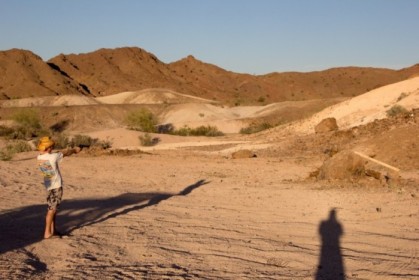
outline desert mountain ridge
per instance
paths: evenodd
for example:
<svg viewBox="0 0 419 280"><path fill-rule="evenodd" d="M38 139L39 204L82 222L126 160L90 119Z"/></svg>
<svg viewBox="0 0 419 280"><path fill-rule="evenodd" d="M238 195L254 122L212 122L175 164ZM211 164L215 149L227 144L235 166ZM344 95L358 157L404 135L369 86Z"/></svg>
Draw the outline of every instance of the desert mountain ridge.
<svg viewBox="0 0 419 280"><path fill-rule="evenodd" d="M352 97L382 86L404 80L419 74L419 64L399 70L363 67L344 67L312 72L289 72L260 75L240 74L225 70L215 65L203 62L191 56L172 63L164 63L154 55L138 47L125 47L113 49L100 49L93 52L81 54L61 54L44 62L40 57L28 50L13 49L0 52L0 100L30 97L55 96L74 94L95 97L102 97L123 92L162 88L188 95L234 105L261 105L275 102L307 100L323 98Z"/></svg>

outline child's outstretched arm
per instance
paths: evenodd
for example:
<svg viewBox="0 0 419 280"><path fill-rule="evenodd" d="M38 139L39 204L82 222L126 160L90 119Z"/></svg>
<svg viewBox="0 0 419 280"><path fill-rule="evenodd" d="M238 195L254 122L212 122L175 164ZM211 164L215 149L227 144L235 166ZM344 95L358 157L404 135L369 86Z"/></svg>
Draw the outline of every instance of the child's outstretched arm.
<svg viewBox="0 0 419 280"><path fill-rule="evenodd" d="M81 150L81 148L80 147L76 147L74 148L66 148L61 150L53 151L56 152L61 152L63 155L63 157L71 156L72 154L76 154L80 152Z"/></svg>

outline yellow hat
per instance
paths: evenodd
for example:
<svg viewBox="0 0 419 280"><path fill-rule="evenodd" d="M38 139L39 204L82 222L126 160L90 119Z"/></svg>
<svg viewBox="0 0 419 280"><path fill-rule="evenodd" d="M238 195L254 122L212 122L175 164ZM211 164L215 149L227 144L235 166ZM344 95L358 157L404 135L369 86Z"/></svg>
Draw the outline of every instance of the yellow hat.
<svg viewBox="0 0 419 280"><path fill-rule="evenodd" d="M39 142L38 146L38 150L40 151L44 151L49 148L53 146L54 146L55 143L53 142L51 138L47 136L48 137L42 137Z"/></svg>

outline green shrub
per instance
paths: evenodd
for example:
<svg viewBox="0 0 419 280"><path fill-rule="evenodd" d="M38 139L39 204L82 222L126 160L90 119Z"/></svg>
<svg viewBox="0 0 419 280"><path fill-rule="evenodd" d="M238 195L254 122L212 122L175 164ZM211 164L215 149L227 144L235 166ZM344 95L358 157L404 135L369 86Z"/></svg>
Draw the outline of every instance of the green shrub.
<svg viewBox="0 0 419 280"><path fill-rule="evenodd" d="M16 127L15 127L11 133L8 136L9 139L16 139L25 140L30 139L36 136L38 133L34 130L28 127L20 126Z"/></svg>
<svg viewBox="0 0 419 280"><path fill-rule="evenodd" d="M193 129L189 128L191 127L185 126L179 129L175 129L170 133L174 135L185 136L190 136L191 134L191 130Z"/></svg>
<svg viewBox="0 0 419 280"><path fill-rule="evenodd" d="M67 135L63 134L58 134L53 137L53 141L55 142L55 148L58 149L64 149L71 146L71 141L69 137Z"/></svg>
<svg viewBox="0 0 419 280"><path fill-rule="evenodd" d="M106 140L100 140L96 142L95 146L97 146L103 149L107 149L111 148L113 143L112 142L108 137Z"/></svg>
<svg viewBox="0 0 419 280"><path fill-rule="evenodd" d="M0 160L3 161L7 161L12 159L13 156L14 155L5 149L1 149L0 152Z"/></svg>
<svg viewBox="0 0 419 280"><path fill-rule="evenodd" d="M78 147L82 148L87 147L87 148L95 145L98 141L98 139L94 138L91 137L86 135L82 135L78 134L78 135L73 136L70 142L70 146L73 147Z"/></svg>
<svg viewBox="0 0 419 280"><path fill-rule="evenodd" d="M6 145L6 147L0 150L0 160L10 160L13 156L14 154L24 152L32 151L32 147L25 141L21 140L16 140L18 141L13 141Z"/></svg>
<svg viewBox="0 0 419 280"><path fill-rule="evenodd" d="M196 128L193 129L187 126L185 126L179 129L173 131L172 134L182 136L206 136L210 137L223 136L224 134L223 132L219 131L217 127L207 125L209 126L200 126Z"/></svg>
<svg viewBox="0 0 419 280"><path fill-rule="evenodd" d="M152 133L156 131L157 120L156 118L149 110L145 109L140 109L140 110L132 112L129 113L126 118L126 122L128 126L129 129Z"/></svg>
<svg viewBox="0 0 419 280"><path fill-rule="evenodd" d="M18 124L14 129L8 136L9 138L14 139L30 139L33 137L39 136L41 134L45 134L45 131L43 131L38 113L38 112L32 109L25 109L19 111L12 115L12 119Z"/></svg>
<svg viewBox="0 0 419 280"><path fill-rule="evenodd" d="M82 134L75 135L71 138L65 134L57 134L52 137L55 144L54 147L57 149L64 149L70 147L72 148L77 147L84 148L97 147L103 149L107 149L112 147L112 141L108 139L104 140L99 140L86 135L80 135Z"/></svg>
<svg viewBox="0 0 419 280"><path fill-rule="evenodd" d="M5 126L0 125L0 137L7 136L11 135L14 131L13 129Z"/></svg>
<svg viewBox="0 0 419 280"><path fill-rule="evenodd" d="M209 126L200 126L194 129L192 129L192 135L197 136L207 136L211 137L222 136L225 134L220 131L219 131L217 127L207 125Z"/></svg>
<svg viewBox="0 0 419 280"><path fill-rule="evenodd" d="M264 101L265 103L265 97L262 96L258 98L257 102L263 103Z"/></svg>
<svg viewBox="0 0 419 280"><path fill-rule="evenodd" d="M256 123L252 124L247 127L241 129L240 132L242 134L250 134L259 132L267 129L272 128L272 125L268 123L261 123L257 124Z"/></svg>
<svg viewBox="0 0 419 280"><path fill-rule="evenodd" d="M156 145L159 141L159 138L155 138L151 137L151 135L147 133L146 133L143 135L139 136L139 141L140 139L141 146L152 146Z"/></svg>
<svg viewBox="0 0 419 280"><path fill-rule="evenodd" d="M390 109L386 111L388 117L391 117L396 116L400 114L407 113L408 111L407 109L400 105L395 105L390 108Z"/></svg>
<svg viewBox="0 0 419 280"><path fill-rule="evenodd" d="M398 102L407 97L408 95L409 97L409 94L404 92L402 92L398 98L397 101Z"/></svg>
<svg viewBox="0 0 419 280"><path fill-rule="evenodd" d="M16 140L18 141L14 141L6 146L6 149L10 150L16 153L32 151L32 148L30 144L29 145L26 141L20 140Z"/></svg>
<svg viewBox="0 0 419 280"><path fill-rule="evenodd" d="M35 129L40 129L41 127L40 120L38 112L32 109L25 109L19 111L12 115L12 119L21 126L34 128Z"/></svg>

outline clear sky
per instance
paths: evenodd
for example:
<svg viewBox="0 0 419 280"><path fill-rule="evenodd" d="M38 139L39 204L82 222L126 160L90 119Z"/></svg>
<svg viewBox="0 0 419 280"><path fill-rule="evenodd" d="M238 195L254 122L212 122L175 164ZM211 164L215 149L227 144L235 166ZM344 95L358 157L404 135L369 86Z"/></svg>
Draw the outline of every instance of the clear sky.
<svg viewBox="0 0 419 280"><path fill-rule="evenodd" d="M419 0L0 0L0 50L17 48L29 50L47 60L59 54L84 53L106 48L136 46L154 54L163 62L170 63L191 55L200 60L234 72L256 74L291 71L307 72L343 66L366 66L399 69L419 63Z"/></svg>

